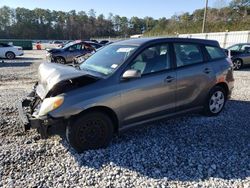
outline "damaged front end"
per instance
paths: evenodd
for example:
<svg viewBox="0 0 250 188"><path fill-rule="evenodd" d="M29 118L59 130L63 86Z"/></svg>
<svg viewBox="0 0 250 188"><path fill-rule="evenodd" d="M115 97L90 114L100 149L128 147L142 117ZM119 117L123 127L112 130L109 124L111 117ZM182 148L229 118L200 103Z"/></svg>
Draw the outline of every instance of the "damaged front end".
<svg viewBox="0 0 250 188"><path fill-rule="evenodd" d="M36 90L37 84L36 84L31 93L24 99L20 102L18 103L18 107L19 115L22 125L22 130L25 131L29 130L32 128L37 130L43 139L48 137L48 129L53 125L63 125L65 122L64 118L55 118L51 117L47 114L45 115L39 116L39 108L40 110L42 104L42 100L40 98L36 93Z"/></svg>
<svg viewBox="0 0 250 188"><path fill-rule="evenodd" d="M23 125L22 130L26 131L32 128L37 129L43 139L48 137L48 129L54 125L58 126L67 124L69 117L52 117L49 113L59 108L63 104L64 100L64 94L70 91L90 84L96 82L99 78L89 75L84 72L71 67L58 65L50 63L44 63L40 65L38 73L39 78L39 82L35 84L32 91L26 98L19 102L18 106L19 116Z"/></svg>

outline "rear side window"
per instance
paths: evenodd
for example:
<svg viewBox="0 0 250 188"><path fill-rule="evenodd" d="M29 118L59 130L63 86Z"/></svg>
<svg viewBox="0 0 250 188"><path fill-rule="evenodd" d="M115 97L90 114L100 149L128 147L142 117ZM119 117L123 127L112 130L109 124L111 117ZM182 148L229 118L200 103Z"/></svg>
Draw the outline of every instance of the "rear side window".
<svg viewBox="0 0 250 188"><path fill-rule="evenodd" d="M177 67L181 67L183 66L195 64L199 63L203 61L203 56L199 46L195 44L175 43L177 44L174 44L174 48L176 56L176 59Z"/></svg>
<svg viewBox="0 0 250 188"><path fill-rule="evenodd" d="M209 55L212 60L216 59L225 58L226 56L225 52L220 48L211 46L207 46L205 47Z"/></svg>

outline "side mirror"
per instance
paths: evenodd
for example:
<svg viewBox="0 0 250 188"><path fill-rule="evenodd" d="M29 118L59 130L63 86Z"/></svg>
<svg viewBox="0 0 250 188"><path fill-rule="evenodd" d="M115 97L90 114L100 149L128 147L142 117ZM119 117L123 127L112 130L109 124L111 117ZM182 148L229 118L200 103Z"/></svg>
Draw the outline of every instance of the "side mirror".
<svg viewBox="0 0 250 188"><path fill-rule="evenodd" d="M130 70L125 71L122 76L122 79L126 80L134 78L140 78L141 76L141 71L133 69L128 69Z"/></svg>

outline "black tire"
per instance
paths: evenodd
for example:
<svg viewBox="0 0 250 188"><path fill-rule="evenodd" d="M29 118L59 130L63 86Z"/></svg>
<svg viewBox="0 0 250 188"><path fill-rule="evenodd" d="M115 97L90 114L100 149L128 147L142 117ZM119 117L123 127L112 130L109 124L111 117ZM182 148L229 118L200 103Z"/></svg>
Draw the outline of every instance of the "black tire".
<svg viewBox="0 0 250 188"><path fill-rule="evenodd" d="M240 70L242 68L243 64L242 60L240 59L236 59L234 60L233 61L233 69L236 70Z"/></svg>
<svg viewBox="0 0 250 188"><path fill-rule="evenodd" d="M78 152L80 153L86 150L103 148L107 147L112 139L113 135L113 124L111 120L106 114L99 112L89 112L85 114L84 114L77 118L73 119L66 129L66 137L71 146Z"/></svg>
<svg viewBox="0 0 250 188"><path fill-rule="evenodd" d="M204 114L208 116L216 116L220 114L220 113L223 109L225 105L227 98L225 90L221 87L219 86L215 86L215 87L211 89L207 98L205 102L204 109Z"/></svg>
<svg viewBox="0 0 250 188"><path fill-rule="evenodd" d="M61 64L66 64L66 60L62 57L58 56L60 57L56 57L55 60L55 62Z"/></svg>
<svg viewBox="0 0 250 188"><path fill-rule="evenodd" d="M6 52L6 55L5 53L6 58L11 60L14 59L15 59L16 55L15 57L15 53L11 52Z"/></svg>

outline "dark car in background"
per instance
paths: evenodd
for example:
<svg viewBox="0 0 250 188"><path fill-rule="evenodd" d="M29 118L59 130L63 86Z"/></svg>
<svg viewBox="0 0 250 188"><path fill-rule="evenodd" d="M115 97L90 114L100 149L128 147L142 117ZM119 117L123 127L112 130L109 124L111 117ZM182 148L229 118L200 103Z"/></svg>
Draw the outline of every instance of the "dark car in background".
<svg viewBox="0 0 250 188"><path fill-rule="evenodd" d="M41 63L38 73L39 80L31 94L19 104L19 113L24 125L24 129L36 128L45 139L51 126L59 129L60 125L66 125L66 137L69 142L77 151L81 152L87 149L95 149L105 147L109 144L114 134L138 125L191 112L202 111L209 116L217 116L222 110L227 100L231 95L234 84L232 65L231 61L220 47L217 41L213 41L197 39L172 38L136 39L119 42L109 45L96 52L77 68L59 64Z"/></svg>
<svg viewBox="0 0 250 188"><path fill-rule="evenodd" d="M96 49L101 47L102 46L93 42L79 41L75 41L77 42L72 42L67 44L63 47L58 49L51 49L47 50L47 60L51 61L49 62L54 62L63 64L72 63L75 57L80 56L78 55L83 55L94 52Z"/></svg>
<svg viewBox="0 0 250 188"><path fill-rule="evenodd" d="M236 44L227 48L226 51L231 57L233 62L233 66L235 70L239 70L240 69L245 65L250 65L250 43L238 43L240 44Z"/></svg>
<svg viewBox="0 0 250 188"><path fill-rule="evenodd" d="M109 41L107 40L103 40L99 42L100 44L105 45L109 43Z"/></svg>

